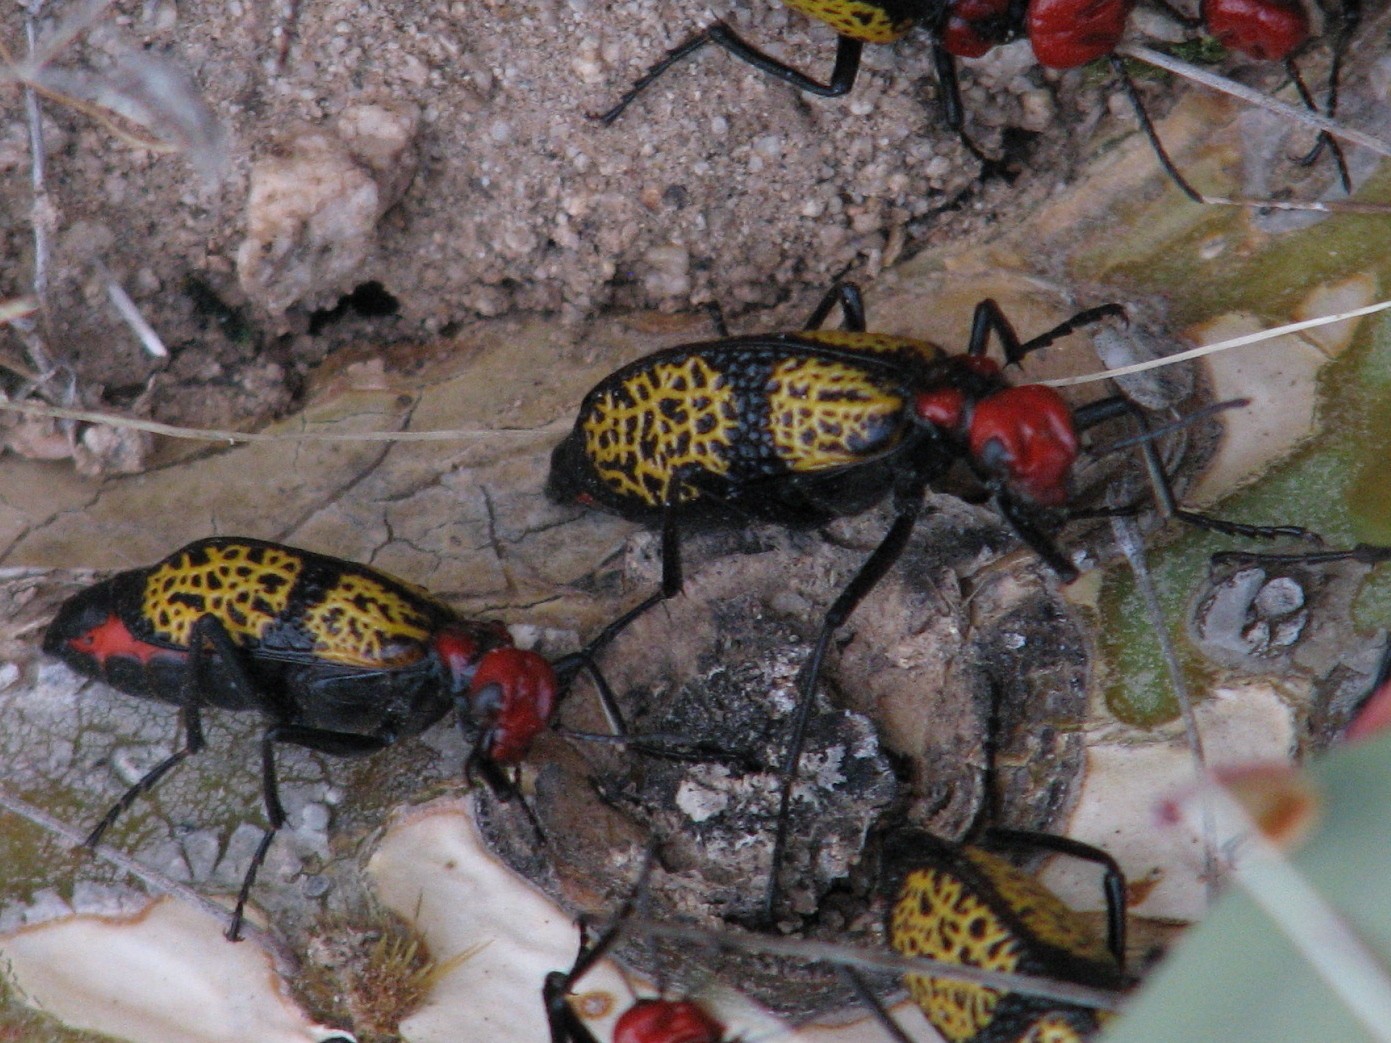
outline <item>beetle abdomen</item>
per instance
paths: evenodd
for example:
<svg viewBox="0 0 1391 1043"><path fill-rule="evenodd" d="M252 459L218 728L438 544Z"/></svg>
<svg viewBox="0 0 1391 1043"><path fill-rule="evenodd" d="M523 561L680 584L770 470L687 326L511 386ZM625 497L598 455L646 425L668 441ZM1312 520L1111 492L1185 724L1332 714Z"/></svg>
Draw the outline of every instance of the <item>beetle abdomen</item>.
<svg viewBox="0 0 1391 1043"><path fill-rule="evenodd" d="M205 615L217 618L236 647L252 648L263 658L304 660L357 668L396 669L414 664L426 656L426 641L440 623L454 615L427 595L375 571L332 558L260 541L235 538L211 538L190 544L145 571L138 612L139 628L148 639L177 648L188 648L196 622Z"/></svg>
<svg viewBox="0 0 1391 1043"><path fill-rule="evenodd" d="M811 475L875 458L896 447L906 429L906 397L895 366L836 347L827 349L792 334L784 338L762 338L739 344L720 342L660 353L617 371L592 391L584 403L574 437L582 440L583 456L615 509L641 511L689 503L713 491L736 499L748 483L787 476ZM565 488L560 476L553 476L552 487ZM556 466L576 466L574 459L563 463L559 454Z"/></svg>

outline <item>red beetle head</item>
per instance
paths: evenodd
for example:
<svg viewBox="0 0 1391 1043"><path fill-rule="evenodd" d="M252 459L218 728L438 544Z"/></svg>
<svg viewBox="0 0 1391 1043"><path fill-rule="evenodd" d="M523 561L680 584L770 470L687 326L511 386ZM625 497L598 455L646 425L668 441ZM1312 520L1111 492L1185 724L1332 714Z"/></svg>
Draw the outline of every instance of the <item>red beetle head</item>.
<svg viewBox="0 0 1391 1043"><path fill-rule="evenodd" d="M1055 390L1039 385L1025 385L1002 390L977 402L969 418L968 445L973 460L980 469L1001 480L1008 491L1026 501L1045 507L1062 506L1069 496L1068 479L1078 452L1078 440L1071 409Z"/></svg>
<svg viewBox="0 0 1391 1043"><path fill-rule="evenodd" d="M1208 32L1224 46L1257 60L1283 61L1310 38L1309 15L1299 0L1204 0L1200 7L1200 14Z"/></svg>
<svg viewBox="0 0 1391 1043"><path fill-rule="evenodd" d="M1115 50L1124 34L1128 18L1135 4L1135 0L1029 0L1025 16L1026 31L1036 58L1045 67L1057 69L1074 68L1110 54Z"/></svg>
<svg viewBox="0 0 1391 1043"><path fill-rule="evenodd" d="M612 1043L723 1043L725 1027L691 1001L676 1001L657 999L639 1000L621 1016L615 1026Z"/></svg>
<svg viewBox="0 0 1391 1043"><path fill-rule="evenodd" d="M552 666L537 653L504 646L484 653L473 673L467 696L470 717L480 730L478 753L498 766L516 764L525 758L536 736L547 727L555 708L558 682Z"/></svg>

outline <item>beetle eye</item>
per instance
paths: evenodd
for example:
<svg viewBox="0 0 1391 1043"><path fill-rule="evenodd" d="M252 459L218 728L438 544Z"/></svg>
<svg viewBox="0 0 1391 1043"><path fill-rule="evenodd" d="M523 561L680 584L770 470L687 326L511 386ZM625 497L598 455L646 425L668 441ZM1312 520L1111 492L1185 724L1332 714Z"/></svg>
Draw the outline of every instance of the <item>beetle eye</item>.
<svg viewBox="0 0 1391 1043"><path fill-rule="evenodd" d="M978 455L978 462L982 468L994 474L998 474L1008 470L1012 457L1003 440L999 438L990 438L980 449Z"/></svg>
<svg viewBox="0 0 1391 1043"><path fill-rule="evenodd" d="M471 693L469 697L469 702L471 715L476 723L484 723L496 718L502 709L504 699L502 685L498 683L490 683Z"/></svg>

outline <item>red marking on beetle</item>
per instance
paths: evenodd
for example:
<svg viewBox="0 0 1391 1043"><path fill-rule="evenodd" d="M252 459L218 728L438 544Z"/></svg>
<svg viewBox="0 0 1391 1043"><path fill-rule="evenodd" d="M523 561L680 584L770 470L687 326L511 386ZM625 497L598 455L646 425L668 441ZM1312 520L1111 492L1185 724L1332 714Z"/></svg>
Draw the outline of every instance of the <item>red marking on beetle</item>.
<svg viewBox="0 0 1391 1043"><path fill-rule="evenodd" d="M1307 13L1299 0L1204 0L1200 8L1200 14L1209 33L1226 47L1258 60L1283 61L1310 38L1310 26Z"/></svg>
<svg viewBox="0 0 1391 1043"><path fill-rule="evenodd" d="M1030 0L1025 17L1026 31L1036 58L1046 67L1058 69L1073 68L1111 54L1119 43L1135 0Z"/></svg>
<svg viewBox="0 0 1391 1043"><path fill-rule="evenodd" d="M952 360L958 365L983 377L990 378L999 377L1002 371L1000 364L992 358L982 355L961 355Z"/></svg>
<svg viewBox="0 0 1391 1043"><path fill-rule="evenodd" d="M1078 454L1078 441L1071 410L1055 390L1039 385L1025 385L1000 391L976 403L970 422L969 447L974 458L995 468L1004 474L1012 491L1042 506L1062 506L1068 499L1067 478Z"/></svg>
<svg viewBox="0 0 1391 1043"><path fill-rule="evenodd" d="M947 387L919 393L915 396L915 412L918 417L948 431L955 431L962 422L966 404L965 393L958 389Z"/></svg>
<svg viewBox="0 0 1391 1043"><path fill-rule="evenodd" d="M691 1001L677 1001L648 999L639 1001L619 1018L614 1030L613 1043L722 1043L725 1027Z"/></svg>
<svg viewBox="0 0 1391 1043"><path fill-rule="evenodd" d="M66 641L75 652L92 657L104 670L108 659L113 657L134 659L145 665L157 657L182 658L185 652L144 642L135 637L124 622L113 612L105 621Z"/></svg>
<svg viewBox="0 0 1391 1043"><path fill-rule="evenodd" d="M480 650L476 639L467 628L446 625L438 630L432 638L434 651L447 669L452 680L452 691L462 691L469 684L476 668Z"/></svg>
<svg viewBox="0 0 1391 1043"><path fill-rule="evenodd" d="M1009 34L1002 29L1012 0L957 0L951 5L941 39L942 46L948 53L958 57L979 58L1006 39Z"/></svg>
<svg viewBox="0 0 1391 1043"><path fill-rule="evenodd" d="M486 753L489 759L500 764L514 764L523 760L536 736L546 728L555 707L558 683L551 665L537 653L506 647L491 650L482 657L473 676L469 694L470 700L478 711L475 715L480 725L488 733Z"/></svg>

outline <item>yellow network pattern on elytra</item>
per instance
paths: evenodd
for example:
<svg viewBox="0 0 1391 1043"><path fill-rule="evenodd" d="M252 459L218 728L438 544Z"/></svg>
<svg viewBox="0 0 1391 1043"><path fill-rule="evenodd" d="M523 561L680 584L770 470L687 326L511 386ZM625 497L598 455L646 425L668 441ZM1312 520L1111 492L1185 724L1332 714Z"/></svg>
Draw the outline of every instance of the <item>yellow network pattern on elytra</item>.
<svg viewBox="0 0 1391 1043"><path fill-rule="evenodd" d="M281 548L235 543L220 545L204 542L184 549L152 569L146 579L141 612L159 638L185 648L191 643L194 624L206 614L217 618L236 643L259 639L266 628L276 622L285 609L304 563L302 558Z"/></svg>
<svg viewBox="0 0 1391 1043"><path fill-rule="evenodd" d="M910 17L894 18L884 6L864 0L784 0L790 7L829 25L841 35L871 43L890 43L904 36L913 26L916 20Z"/></svg>
<svg viewBox="0 0 1391 1043"><path fill-rule="evenodd" d="M982 900L969 892L960 878L934 868L922 868L908 872L890 921L890 942L895 950L907 955L925 956L956 964L1006 972L1015 971L1020 959L1019 944L1009 926ZM935 1027L950 1043L962 1043L975 1039L992 1020L1001 995L998 990L962 982L910 974L904 978L912 996Z"/></svg>
<svg viewBox="0 0 1391 1043"><path fill-rule="evenodd" d="M1083 958L1104 963L1112 962L1113 957L1102 939L1069 907L1031 876L1021 872L1007 861L979 848L967 847L962 853L988 881L1011 911L1024 925L1032 937Z"/></svg>
<svg viewBox="0 0 1391 1043"><path fill-rule="evenodd" d="M811 357L789 357L774 365L767 389L768 427L779 455L793 472L811 472L852 464L890 449L897 443L903 429L900 419L905 406L904 397L888 386L866 380L863 369L834 360Z"/></svg>
<svg viewBox="0 0 1391 1043"><path fill-rule="evenodd" d="M399 668L416 662L423 656L434 622L396 592L369 575L344 570L336 581L320 592L320 599L304 608L304 626L315 639L314 653L320 659L361 667Z"/></svg>
<svg viewBox="0 0 1391 1043"><path fill-rule="evenodd" d="M644 368L597 398L584 423L586 451L602 480L619 494L636 497L650 506L659 507L667 500L669 481L687 467L711 474L725 474L729 469L728 453L738 436L739 419L735 392L718 369L699 356L691 355ZM672 502L688 502L699 494L694 487L677 490Z"/></svg>

